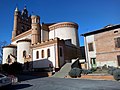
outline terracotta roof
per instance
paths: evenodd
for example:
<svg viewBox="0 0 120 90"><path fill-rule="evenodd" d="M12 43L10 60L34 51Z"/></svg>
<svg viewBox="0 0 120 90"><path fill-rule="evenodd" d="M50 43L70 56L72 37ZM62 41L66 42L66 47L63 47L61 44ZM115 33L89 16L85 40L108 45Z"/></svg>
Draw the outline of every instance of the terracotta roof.
<svg viewBox="0 0 120 90"><path fill-rule="evenodd" d="M41 27L43 31L44 30L49 31L49 26L57 23L42 23Z"/></svg>
<svg viewBox="0 0 120 90"><path fill-rule="evenodd" d="M5 48L17 48L17 46L12 44L11 44L7 46L2 47Z"/></svg>
<svg viewBox="0 0 120 90"><path fill-rule="evenodd" d="M31 42L31 40L26 38L27 39L18 40L17 43L20 42Z"/></svg>
<svg viewBox="0 0 120 90"><path fill-rule="evenodd" d="M49 27L50 30L53 30L57 28L64 27L73 27L78 29L78 24L73 22L61 22L54 24L50 26Z"/></svg>
<svg viewBox="0 0 120 90"><path fill-rule="evenodd" d="M110 26L107 26L101 29L89 32L82 34L80 35L83 36L87 36L95 34L100 33L107 31L113 30L119 28L120 28L120 24L116 25Z"/></svg>

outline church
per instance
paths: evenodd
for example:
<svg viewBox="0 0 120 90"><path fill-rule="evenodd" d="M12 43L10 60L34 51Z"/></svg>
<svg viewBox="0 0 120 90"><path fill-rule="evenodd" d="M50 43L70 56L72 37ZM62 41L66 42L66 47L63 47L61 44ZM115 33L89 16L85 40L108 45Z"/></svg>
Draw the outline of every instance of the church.
<svg viewBox="0 0 120 90"><path fill-rule="evenodd" d="M23 64L24 66L26 62L29 67L28 69L46 69L51 67L55 69L55 70L59 70L65 63L70 62L71 62L72 59L80 58L81 57L79 41L78 34L78 24L71 22L67 22L49 23L41 23L40 20L40 16L36 15L29 15L27 10L25 6L24 8L22 11L22 12L17 8L15 9L14 14L14 21L12 35L11 40L11 44L7 46L3 47L3 59L2 64L9 63L7 64L11 64L14 62L18 62Z"/></svg>

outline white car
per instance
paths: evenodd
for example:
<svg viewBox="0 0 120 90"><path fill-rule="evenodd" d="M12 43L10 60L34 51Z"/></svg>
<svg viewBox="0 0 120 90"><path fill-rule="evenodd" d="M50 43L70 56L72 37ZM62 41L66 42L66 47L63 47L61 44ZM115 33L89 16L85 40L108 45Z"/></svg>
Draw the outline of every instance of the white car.
<svg viewBox="0 0 120 90"><path fill-rule="evenodd" d="M11 85L12 83L12 79L9 77L2 74L0 74L0 87L7 86L7 85Z"/></svg>

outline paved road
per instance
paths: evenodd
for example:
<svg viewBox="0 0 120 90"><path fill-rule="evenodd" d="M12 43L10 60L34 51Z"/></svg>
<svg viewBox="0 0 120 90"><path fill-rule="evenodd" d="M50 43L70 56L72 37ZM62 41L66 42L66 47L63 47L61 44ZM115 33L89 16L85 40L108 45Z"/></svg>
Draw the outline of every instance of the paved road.
<svg viewBox="0 0 120 90"><path fill-rule="evenodd" d="M120 82L114 81L104 81L94 80L90 80L74 79L65 79L61 78L63 79L59 78L50 78L46 77L48 78L40 78L34 79L23 81L18 84L13 86L13 87L10 88L10 90L120 90Z"/></svg>

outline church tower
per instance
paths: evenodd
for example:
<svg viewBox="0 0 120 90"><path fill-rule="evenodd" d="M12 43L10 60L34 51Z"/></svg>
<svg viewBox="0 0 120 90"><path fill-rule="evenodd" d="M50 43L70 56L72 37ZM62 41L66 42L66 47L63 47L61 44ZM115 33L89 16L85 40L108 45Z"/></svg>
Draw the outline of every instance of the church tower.
<svg viewBox="0 0 120 90"><path fill-rule="evenodd" d="M35 44L42 41L40 41L41 39L41 30L40 21L40 17L36 15L32 15L31 17L32 21L31 28L32 26L32 44Z"/></svg>
<svg viewBox="0 0 120 90"><path fill-rule="evenodd" d="M14 14L14 24L12 34L12 40L16 35L17 37L18 24L19 19L21 15L21 14L17 7L16 8Z"/></svg>
<svg viewBox="0 0 120 90"><path fill-rule="evenodd" d="M28 16L28 12L25 6L23 10L22 9L22 14L16 6L16 8L14 14L14 23L12 35L12 39L13 39L18 35L30 29L31 27L31 16Z"/></svg>

